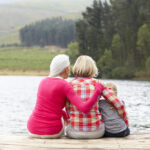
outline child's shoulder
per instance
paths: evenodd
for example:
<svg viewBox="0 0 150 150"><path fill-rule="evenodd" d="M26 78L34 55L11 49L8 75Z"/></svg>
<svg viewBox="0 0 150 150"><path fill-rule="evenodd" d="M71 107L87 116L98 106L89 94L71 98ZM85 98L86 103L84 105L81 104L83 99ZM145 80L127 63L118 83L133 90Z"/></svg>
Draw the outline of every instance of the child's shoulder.
<svg viewBox="0 0 150 150"><path fill-rule="evenodd" d="M111 105L108 101L104 99L100 99L99 104L102 105L107 105L105 104L110 105Z"/></svg>

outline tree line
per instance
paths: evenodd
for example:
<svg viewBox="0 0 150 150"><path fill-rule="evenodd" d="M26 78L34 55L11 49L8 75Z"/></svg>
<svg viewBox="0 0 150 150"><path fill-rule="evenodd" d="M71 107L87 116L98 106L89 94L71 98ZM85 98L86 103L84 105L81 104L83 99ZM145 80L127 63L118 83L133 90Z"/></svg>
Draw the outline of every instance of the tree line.
<svg viewBox="0 0 150 150"><path fill-rule="evenodd" d="M100 0L94 0L92 7L87 7L85 12L82 13L82 19L78 20L76 24L77 44L79 49L79 55L90 55L96 60L101 76L109 78L131 78L135 76L150 76L150 0L110 0L110 2L105 1L103 4Z"/></svg>
<svg viewBox="0 0 150 150"><path fill-rule="evenodd" d="M20 37L21 41L24 46L33 46L37 45L38 46L53 45L57 45L61 47L67 47L68 43L69 43L74 40L75 34L75 22L72 20L65 20L60 17L57 18L47 19L28 25L27 25L20 30Z"/></svg>
<svg viewBox="0 0 150 150"><path fill-rule="evenodd" d="M85 12L82 13L82 18L75 22L71 20L66 20L59 18L48 19L31 24L26 26L20 30L20 37L23 45L28 46L32 46L37 45L41 46L50 45L57 45L63 47L69 47L67 52L70 56L72 62L74 62L77 56L82 55L88 55L92 57L96 62L100 72L100 76L110 78L132 78L136 76L150 76L150 0L113 0L102 2L99 0L94 0L92 6L86 8Z"/></svg>

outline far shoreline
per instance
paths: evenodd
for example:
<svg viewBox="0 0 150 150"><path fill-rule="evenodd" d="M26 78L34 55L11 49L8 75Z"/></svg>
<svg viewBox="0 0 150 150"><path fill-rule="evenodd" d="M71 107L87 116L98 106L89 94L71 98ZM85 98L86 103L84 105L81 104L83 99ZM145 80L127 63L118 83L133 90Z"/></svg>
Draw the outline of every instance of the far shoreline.
<svg viewBox="0 0 150 150"><path fill-rule="evenodd" d="M48 76L49 75L49 71L45 70L39 70L41 71L35 70L30 70L26 71L20 70L0 70L0 76Z"/></svg>
<svg viewBox="0 0 150 150"><path fill-rule="evenodd" d="M47 76L49 75L49 71L47 70L29 70L25 71L21 70L0 70L0 76ZM137 81L135 80L140 81L150 81L150 77L133 77L135 78L127 79L112 79L115 80L131 80L135 81L133 80ZM104 79L109 79L107 78L101 78Z"/></svg>

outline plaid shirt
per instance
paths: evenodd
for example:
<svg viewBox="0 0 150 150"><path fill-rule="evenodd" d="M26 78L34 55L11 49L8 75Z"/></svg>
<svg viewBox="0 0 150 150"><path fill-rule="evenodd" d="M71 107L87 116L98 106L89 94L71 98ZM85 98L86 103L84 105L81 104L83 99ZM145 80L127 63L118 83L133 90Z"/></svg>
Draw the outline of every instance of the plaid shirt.
<svg viewBox="0 0 150 150"><path fill-rule="evenodd" d="M72 128L78 131L83 131L88 132L97 130L102 127L100 126L103 124L102 115L99 111L98 108L98 101L94 104L90 111L87 113L86 114L81 112L72 104L68 101L67 101L66 105L66 109L67 113L70 118L68 121L68 125ZM70 82L74 90L77 94L77 95L81 97L82 101L86 102L92 95L95 89L95 85L98 80L91 78L85 78L77 77L70 81ZM107 88L105 88L102 93L102 96L107 100L117 109L119 114L123 117L127 125L128 125L128 121L125 110L124 111L124 106L121 101L116 98Z"/></svg>
<svg viewBox="0 0 150 150"><path fill-rule="evenodd" d="M66 104L66 108L67 114L68 114L70 118L69 121L69 125L73 128L78 131L88 131L86 132L94 131L100 128L102 123L103 123L102 118L102 114L99 112L98 107L98 101L94 104L90 111L87 113L86 114L79 111L76 107L77 106L72 105L68 100ZM74 89L74 90L77 94L77 95L81 97L82 101L86 102L92 95L95 89L96 80L91 78L75 78L70 82Z"/></svg>

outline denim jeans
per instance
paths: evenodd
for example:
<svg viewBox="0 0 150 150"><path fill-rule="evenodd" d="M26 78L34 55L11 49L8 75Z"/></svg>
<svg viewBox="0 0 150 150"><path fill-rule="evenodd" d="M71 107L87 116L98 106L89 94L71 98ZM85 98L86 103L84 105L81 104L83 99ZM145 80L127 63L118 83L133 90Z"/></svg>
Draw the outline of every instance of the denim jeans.
<svg viewBox="0 0 150 150"><path fill-rule="evenodd" d="M124 137L129 135L130 133L130 129L128 127L127 129L121 132L117 133L110 133L106 131L105 132L104 137Z"/></svg>

